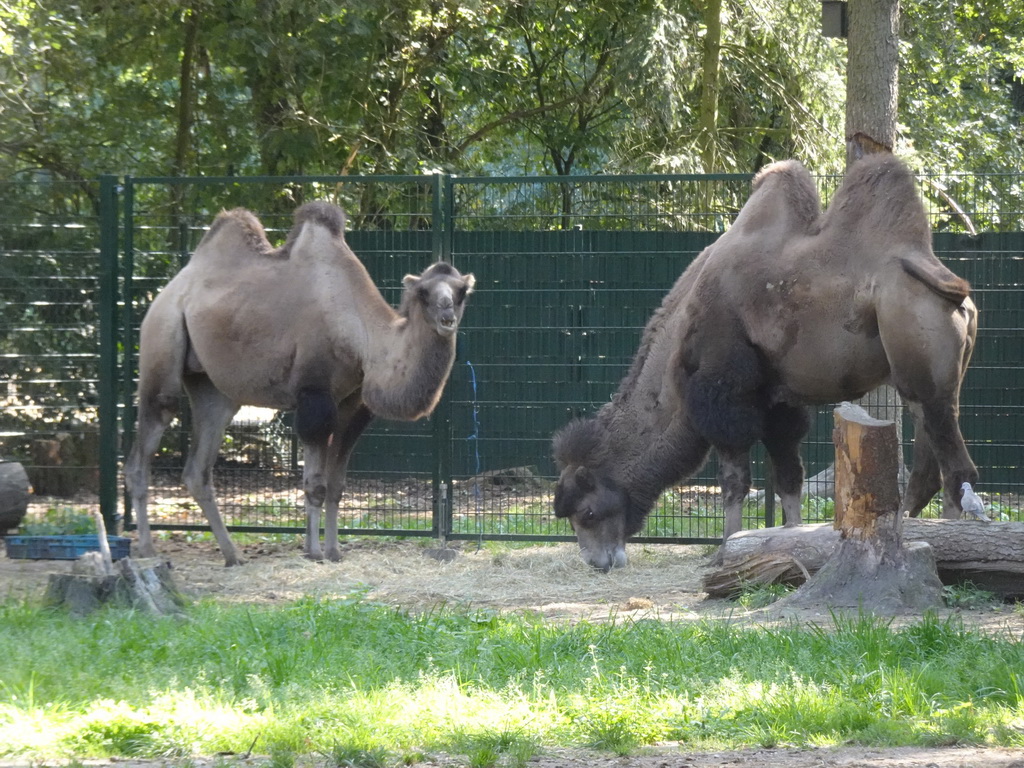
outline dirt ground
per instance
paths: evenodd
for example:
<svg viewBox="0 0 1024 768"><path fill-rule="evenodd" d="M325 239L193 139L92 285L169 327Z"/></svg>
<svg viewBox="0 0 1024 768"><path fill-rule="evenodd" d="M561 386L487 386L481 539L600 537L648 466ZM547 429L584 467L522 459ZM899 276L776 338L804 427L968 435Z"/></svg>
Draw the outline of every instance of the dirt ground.
<svg viewBox="0 0 1024 768"><path fill-rule="evenodd" d="M348 541L341 563L313 563L301 557L301 539L242 546L246 565L227 569L212 543L187 541L180 533L157 542L159 553L171 563L177 586L190 597L228 602L282 603L307 595L329 598L364 588L372 599L417 610L441 604L514 611L533 611L553 621L604 620L611 618L655 618L667 621L691 621L713 618L745 624L765 624L781 621L831 622L827 609L779 619L765 611L748 611L732 601L709 600L701 590L701 570L709 557L707 547L631 544L629 566L606 575L584 566L572 544L493 549L464 543L443 552L427 540L400 542L366 539ZM881 749L854 747L819 749L764 749L692 754L670 745L625 758L578 752L547 752L530 762L538 768L710 768L723 765L732 768L1024 768L1024 751L966 747ZM71 562L10 559L0 554L0 597L41 594L51 573L70 573ZM956 612L970 625L1019 640L1024 639L1024 611L1009 605L996 609ZM163 763L120 762L127 768L156 768ZM30 768L16 762L0 761L0 768ZM896 624L915 617L897 617ZM238 758L239 766L253 763ZM192 761L199 768L207 761Z"/></svg>

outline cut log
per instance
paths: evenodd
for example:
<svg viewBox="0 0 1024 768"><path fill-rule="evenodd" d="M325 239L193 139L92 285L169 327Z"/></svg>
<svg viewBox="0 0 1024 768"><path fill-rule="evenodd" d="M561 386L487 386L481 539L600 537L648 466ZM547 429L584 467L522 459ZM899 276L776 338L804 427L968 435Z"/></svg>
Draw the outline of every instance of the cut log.
<svg viewBox="0 0 1024 768"><path fill-rule="evenodd" d="M136 560L124 558L113 564L113 574L107 575L107 566L101 553L90 552L75 561L72 574L51 574L44 599L48 605L64 607L76 615L85 615L104 605L135 609L154 615L181 615L185 600L175 584L167 563L159 560Z"/></svg>
<svg viewBox="0 0 1024 768"><path fill-rule="evenodd" d="M907 518L902 521L904 542L925 542L932 547L939 578L945 586L971 584L995 594L1005 600L1024 600L1024 523L1012 522L986 523L974 520L942 520ZM743 531L731 536L721 549L721 563L702 576L703 588L712 598L734 597L747 585L785 583L797 586L806 581L803 572L813 575L818 572L834 551L840 540L840 533L830 522L787 528L782 527ZM788 563L788 568L780 568L780 563Z"/></svg>

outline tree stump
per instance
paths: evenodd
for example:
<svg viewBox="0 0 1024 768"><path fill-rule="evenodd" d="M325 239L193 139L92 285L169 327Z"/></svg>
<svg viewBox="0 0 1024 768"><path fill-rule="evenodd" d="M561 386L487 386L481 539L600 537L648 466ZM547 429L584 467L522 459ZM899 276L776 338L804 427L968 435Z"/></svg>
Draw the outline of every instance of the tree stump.
<svg viewBox="0 0 1024 768"><path fill-rule="evenodd" d="M21 463L9 461L0 461L0 536L18 527L26 514L28 505L30 486L27 473Z"/></svg>
<svg viewBox="0 0 1024 768"><path fill-rule="evenodd" d="M835 526L840 532L840 539L834 553L818 572L793 594L776 603L777 610L823 606L835 608L855 608L877 613L894 614L932 609L942 606L942 589L931 548L924 542L903 543L898 484L898 440L894 423L875 419L857 405L844 403L835 410L834 442L836 447L835 473L836 477Z"/></svg>
<svg viewBox="0 0 1024 768"><path fill-rule="evenodd" d="M89 552L74 562L72 574L54 574L50 576L44 600L49 606L63 606L75 615L86 615L104 605L135 609L154 615L180 615L186 602L175 584L167 563L159 560L135 560L126 557L113 564L111 574L100 552Z"/></svg>

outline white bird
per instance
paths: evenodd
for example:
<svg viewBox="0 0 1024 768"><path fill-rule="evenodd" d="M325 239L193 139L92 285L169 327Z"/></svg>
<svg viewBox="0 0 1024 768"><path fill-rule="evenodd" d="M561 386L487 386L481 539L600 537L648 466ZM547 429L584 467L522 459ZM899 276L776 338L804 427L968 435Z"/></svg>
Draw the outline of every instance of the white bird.
<svg viewBox="0 0 1024 768"><path fill-rule="evenodd" d="M962 493L961 505L964 513L985 522L991 522L990 518L985 514L983 501L973 490L972 485L968 482L964 482L961 487Z"/></svg>

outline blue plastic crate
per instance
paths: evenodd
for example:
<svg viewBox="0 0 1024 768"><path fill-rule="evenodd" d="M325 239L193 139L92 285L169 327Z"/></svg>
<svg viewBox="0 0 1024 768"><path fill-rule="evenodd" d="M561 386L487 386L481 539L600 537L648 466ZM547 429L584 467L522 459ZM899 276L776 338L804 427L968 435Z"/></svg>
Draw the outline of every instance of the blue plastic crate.
<svg viewBox="0 0 1024 768"><path fill-rule="evenodd" d="M48 535L26 536L9 536L5 538L7 557L17 559L50 560L75 560L85 553L99 550L99 538L97 534L85 534L83 535ZM129 556L131 538L108 535L107 539L113 561Z"/></svg>

